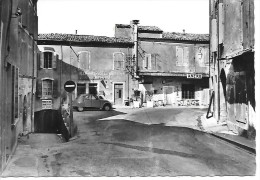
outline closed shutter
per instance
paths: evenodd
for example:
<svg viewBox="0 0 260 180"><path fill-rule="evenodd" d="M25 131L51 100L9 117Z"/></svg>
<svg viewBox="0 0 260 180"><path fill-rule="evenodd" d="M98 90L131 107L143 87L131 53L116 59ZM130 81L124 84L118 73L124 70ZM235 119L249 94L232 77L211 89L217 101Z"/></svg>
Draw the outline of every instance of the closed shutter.
<svg viewBox="0 0 260 180"><path fill-rule="evenodd" d="M218 32L219 36L219 44L222 44L224 41L224 8L223 3L219 3L219 19L218 17L219 21L219 34Z"/></svg>
<svg viewBox="0 0 260 180"><path fill-rule="evenodd" d="M43 69L44 67L44 53L42 52L40 52L39 61L39 69Z"/></svg>
<svg viewBox="0 0 260 180"><path fill-rule="evenodd" d="M54 69L56 69L56 60L57 56L56 58L56 53L52 53L52 60L51 58L52 62L51 61L52 65L51 67Z"/></svg>
<svg viewBox="0 0 260 180"><path fill-rule="evenodd" d="M42 81L38 79L37 82L36 87L36 91L37 97L41 98L42 96Z"/></svg>
<svg viewBox="0 0 260 180"><path fill-rule="evenodd" d="M188 65L189 61L189 47L184 47L184 58L183 63L184 65Z"/></svg>
<svg viewBox="0 0 260 180"><path fill-rule="evenodd" d="M56 79L54 80L53 81L53 98L57 98L59 95L59 91L58 80Z"/></svg>
<svg viewBox="0 0 260 180"><path fill-rule="evenodd" d="M176 49L176 64L178 65L182 65L183 63L183 51L182 47L177 46Z"/></svg>
<svg viewBox="0 0 260 180"><path fill-rule="evenodd" d="M29 14L28 11L29 5L29 1L27 0L19 0L19 4L18 7L20 7L22 12L23 12L21 17L22 21L22 26L25 28L29 27L28 26L28 18Z"/></svg>
<svg viewBox="0 0 260 180"><path fill-rule="evenodd" d="M143 60L143 68L144 70L147 66L146 65L146 55Z"/></svg>
<svg viewBox="0 0 260 180"><path fill-rule="evenodd" d="M205 64L209 64L209 49L208 48L204 48L204 49L203 53L204 51L203 55L204 61Z"/></svg>
<svg viewBox="0 0 260 180"><path fill-rule="evenodd" d="M211 47L211 52L217 52L217 23L216 19L212 19L211 22L211 39L210 43Z"/></svg>
<svg viewBox="0 0 260 180"><path fill-rule="evenodd" d="M148 69L152 69L152 63L151 58L151 54L148 54L147 56L148 60L147 58L148 62L147 61L148 64Z"/></svg>

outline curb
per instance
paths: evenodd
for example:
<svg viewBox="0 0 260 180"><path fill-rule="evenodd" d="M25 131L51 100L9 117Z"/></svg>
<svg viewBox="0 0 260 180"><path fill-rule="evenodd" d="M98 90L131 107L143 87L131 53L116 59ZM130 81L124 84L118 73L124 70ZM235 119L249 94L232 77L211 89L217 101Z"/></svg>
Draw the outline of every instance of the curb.
<svg viewBox="0 0 260 180"><path fill-rule="evenodd" d="M208 133L211 135L227 142L243 149L249 152L250 153L254 154L255 155L256 155L256 151L255 148L250 147L235 141L233 141L229 139L223 137L213 133Z"/></svg>

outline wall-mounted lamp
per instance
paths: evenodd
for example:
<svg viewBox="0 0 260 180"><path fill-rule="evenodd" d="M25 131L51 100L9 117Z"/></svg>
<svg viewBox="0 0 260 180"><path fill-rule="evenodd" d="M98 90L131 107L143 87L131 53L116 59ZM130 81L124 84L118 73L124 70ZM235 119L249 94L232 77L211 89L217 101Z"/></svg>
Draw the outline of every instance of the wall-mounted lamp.
<svg viewBox="0 0 260 180"><path fill-rule="evenodd" d="M16 10L16 11L14 15L13 17L12 15L12 18L16 18L22 15L22 11L18 6Z"/></svg>

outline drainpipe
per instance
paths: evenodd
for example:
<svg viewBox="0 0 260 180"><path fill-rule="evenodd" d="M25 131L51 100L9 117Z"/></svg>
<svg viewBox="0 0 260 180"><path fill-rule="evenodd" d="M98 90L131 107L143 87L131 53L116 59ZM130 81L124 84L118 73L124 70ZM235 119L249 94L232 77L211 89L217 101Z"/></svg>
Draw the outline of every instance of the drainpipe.
<svg viewBox="0 0 260 180"><path fill-rule="evenodd" d="M137 74L138 66L138 28L139 20L132 20L131 23L131 25L133 29L132 40L133 38L134 44L133 53L132 53L134 57L132 64L134 71L134 77L137 78L138 78Z"/></svg>
<svg viewBox="0 0 260 180"><path fill-rule="evenodd" d="M35 57L34 50L35 41L33 40L35 40L32 34L32 47L33 45L32 50L32 57L33 55L32 61L33 59L32 68L32 84L31 93L32 91L31 96L31 132L35 131L34 130L34 121L33 117L35 116L33 116L34 108L33 104L35 95L33 94L34 92L34 69L35 71L34 66L35 66L34 63L35 59L33 58Z"/></svg>

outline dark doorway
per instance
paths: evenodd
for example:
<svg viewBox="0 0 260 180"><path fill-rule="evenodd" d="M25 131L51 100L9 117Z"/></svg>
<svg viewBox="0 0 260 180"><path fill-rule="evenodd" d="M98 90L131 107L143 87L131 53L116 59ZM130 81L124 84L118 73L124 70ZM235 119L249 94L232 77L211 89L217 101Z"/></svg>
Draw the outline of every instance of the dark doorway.
<svg viewBox="0 0 260 180"><path fill-rule="evenodd" d="M97 83L89 83L89 94L93 94L96 95L97 93Z"/></svg>
<svg viewBox="0 0 260 180"><path fill-rule="evenodd" d="M123 102L123 84L115 84L114 87L114 98L115 104L122 104Z"/></svg>
<svg viewBox="0 0 260 180"><path fill-rule="evenodd" d="M85 94L86 92L86 84L84 84L78 83L77 86L77 96L82 95L80 94Z"/></svg>
<svg viewBox="0 0 260 180"><path fill-rule="evenodd" d="M27 98L28 97L24 96L23 105L23 131L26 131L27 121L27 113L28 115L27 108Z"/></svg>

